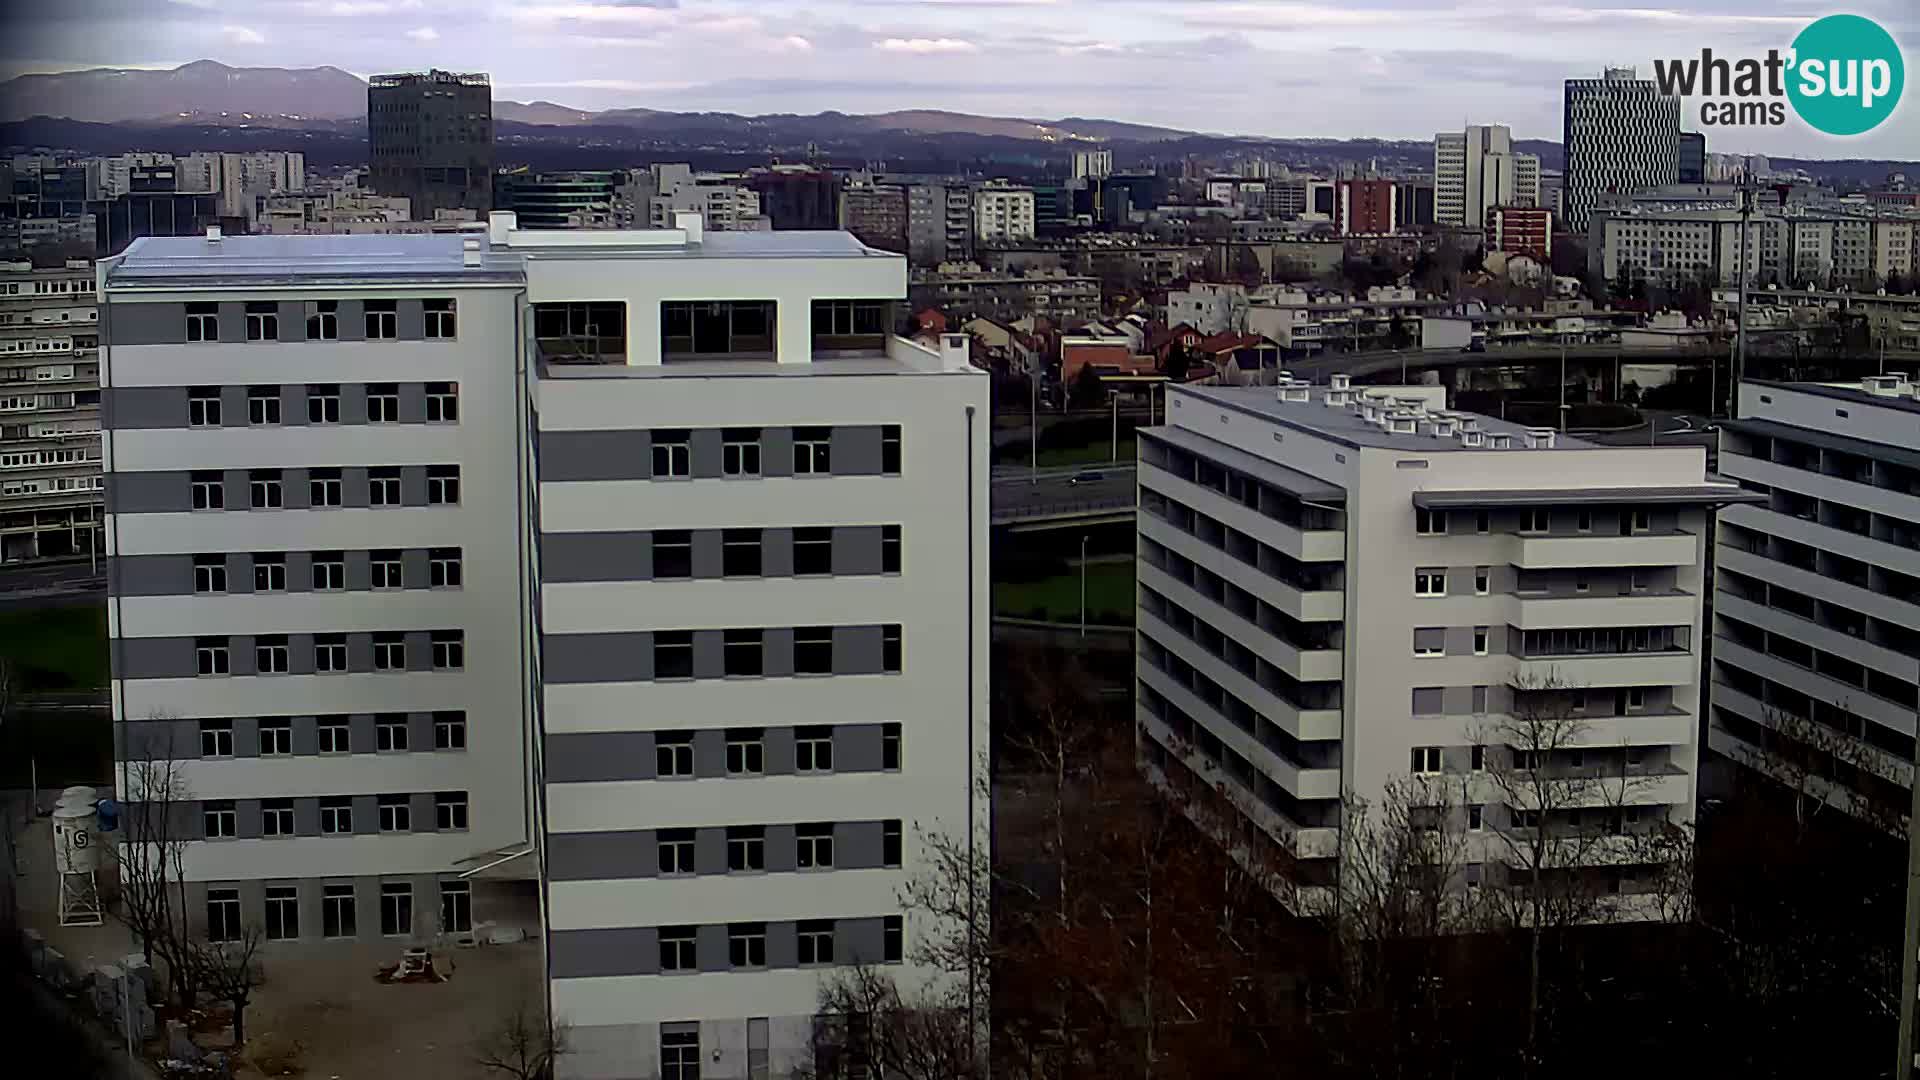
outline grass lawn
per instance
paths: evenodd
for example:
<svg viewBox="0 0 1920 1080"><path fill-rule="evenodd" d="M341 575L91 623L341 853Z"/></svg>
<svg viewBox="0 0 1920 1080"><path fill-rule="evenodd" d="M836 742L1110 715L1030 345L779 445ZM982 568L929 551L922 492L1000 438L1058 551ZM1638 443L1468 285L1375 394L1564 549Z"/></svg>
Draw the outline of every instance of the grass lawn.
<svg viewBox="0 0 1920 1080"><path fill-rule="evenodd" d="M1104 440L1089 446L1046 449L1041 449L1038 454L1038 466L1042 468L1081 464L1091 467L1113 463L1111 440ZM1120 463L1130 464L1136 459L1136 441L1132 438L1123 438L1120 443ZM1003 460L1003 464L1017 464L1029 460L1024 451L1016 462L1011 459Z"/></svg>
<svg viewBox="0 0 1920 1080"><path fill-rule="evenodd" d="M1063 622L1077 622L1080 615L1081 575L1077 570L1069 574L1026 583L995 582L992 587L993 607L996 614ZM1086 583L1089 622L1108 624L1131 624L1136 600L1134 563L1130 560L1123 562L1093 563L1087 567Z"/></svg>
<svg viewBox="0 0 1920 1080"><path fill-rule="evenodd" d="M12 664L17 693L104 688L108 683L108 656L106 640L106 611L104 605L86 605L0 613L0 654Z"/></svg>

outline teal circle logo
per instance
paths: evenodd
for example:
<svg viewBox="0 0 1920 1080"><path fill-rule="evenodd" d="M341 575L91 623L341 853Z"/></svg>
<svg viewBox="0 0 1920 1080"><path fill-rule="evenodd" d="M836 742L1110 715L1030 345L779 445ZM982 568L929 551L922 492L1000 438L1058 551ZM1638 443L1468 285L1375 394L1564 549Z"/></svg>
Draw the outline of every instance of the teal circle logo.
<svg viewBox="0 0 1920 1080"><path fill-rule="evenodd" d="M1859 135L1876 127L1895 111L1904 87L1904 65L1901 50L1892 36L1876 22L1854 14L1826 16L1806 26L1795 39L1787 90L1794 109L1805 122L1820 132L1838 136Z"/></svg>

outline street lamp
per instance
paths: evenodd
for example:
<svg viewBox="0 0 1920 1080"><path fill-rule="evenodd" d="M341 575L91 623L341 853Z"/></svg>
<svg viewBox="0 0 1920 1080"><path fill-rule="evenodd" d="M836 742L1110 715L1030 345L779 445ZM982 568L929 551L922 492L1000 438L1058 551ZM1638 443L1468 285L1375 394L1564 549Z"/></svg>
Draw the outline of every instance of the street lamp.
<svg viewBox="0 0 1920 1080"><path fill-rule="evenodd" d="M1118 390L1110 391L1110 398L1112 405L1112 444L1111 459L1113 463L1117 465L1119 461L1118 454Z"/></svg>
<svg viewBox="0 0 1920 1080"><path fill-rule="evenodd" d="M1029 366L1029 377L1031 396L1030 429L1030 465L1029 480L1030 484L1037 483L1037 420L1038 388L1041 375L1041 363L1039 354L1035 352L1032 356Z"/></svg>
<svg viewBox="0 0 1920 1080"><path fill-rule="evenodd" d="M1080 558L1081 571L1080 596L1080 635L1083 639L1086 635L1087 623L1087 553L1088 535L1084 533L1081 539Z"/></svg>

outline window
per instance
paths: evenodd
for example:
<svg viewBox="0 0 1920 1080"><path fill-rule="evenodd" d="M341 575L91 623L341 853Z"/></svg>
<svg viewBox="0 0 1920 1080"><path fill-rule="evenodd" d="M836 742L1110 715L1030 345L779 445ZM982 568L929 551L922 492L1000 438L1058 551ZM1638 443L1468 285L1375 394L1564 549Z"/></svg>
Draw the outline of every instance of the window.
<svg viewBox="0 0 1920 1080"><path fill-rule="evenodd" d="M652 474L654 478L685 478L690 476L690 432L683 429L671 430L655 430L652 434Z"/></svg>
<svg viewBox="0 0 1920 1080"><path fill-rule="evenodd" d="M194 555L194 593L201 594L226 593L227 589L227 572L225 556L217 554Z"/></svg>
<svg viewBox="0 0 1920 1080"><path fill-rule="evenodd" d="M450 382L431 382L426 384L426 421L433 423L453 423L458 421L458 407L457 384Z"/></svg>
<svg viewBox="0 0 1920 1080"><path fill-rule="evenodd" d="M1467 807L1468 813L1468 830L1473 831L1480 831L1483 827L1483 806L1479 804L1471 804Z"/></svg>
<svg viewBox="0 0 1920 1080"><path fill-rule="evenodd" d="M1447 531L1447 516L1445 510L1432 510L1424 508L1416 508L1416 532L1420 535L1444 535Z"/></svg>
<svg viewBox="0 0 1920 1080"><path fill-rule="evenodd" d="M824 575L832 573L833 531L828 527L808 527L794 529L793 554L793 572L797 575Z"/></svg>
<svg viewBox="0 0 1920 1080"><path fill-rule="evenodd" d="M311 506L316 508L339 507L343 505L343 483L341 470L337 468L314 468L309 471L309 501Z"/></svg>
<svg viewBox="0 0 1920 1080"><path fill-rule="evenodd" d="M833 765L833 744L831 727L823 726L796 728L795 751L795 769L799 773L830 772Z"/></svg>
<svg viewBox="0 0 1920 1080"><path fill-rule="evenodd" d="M1490 591L1490 567L1481 566L1475 568L1475 595L1487 595Z"/></svg>
<svg viewBox="0 0 1920 1080"><path fill-rule="evenodd" d="M316 425L338 424L340 420L340 389L338 384L310 384L306 387L308 420L309 424Z"/></svg>
<svg viewBox="0 0 1920 1080"><path fill-rule="evenodd" d="M401 551L388 549L370 551L370 584L373 589L400 589L403 584L403 571Z"/></svg>
<svg viewBox="0 0 1920 1080"><path fill-rule="evenodd" d="M1510 810L1511 823L1514 827L1524 829L1537 829L1543 820L1539 811L1535 810L1514 808Z"/></svg>
<svg viewBox="0 0 1920 1080"><path fill-rule="evenodd" d="M435 793L436 827L443 831L464 831L468 829L469 813L468 793L463 791Z"/></svg>
<svg viewBox="0 0 1920 1080"><path fill-rule="evenodd" d="M1415 596L1430 597L1444 596L1446 591L1446 573L1444 569L1425 568L1416 570L1414 576Z"/></svg>
<svg viewBox="0 0 1920 1080"><path fill-rule="evenodd" d="M691 631L657 631L653 634L654 674L655 679L684 679L693 677L693 648Z"/></svg>
<svg viewBox="0 0 1920 1080"><path fill-rule="evenodd" d="M281 472L277 469L257 469L249 471L249 504L251 509L280 509L284 504Z"/></svg>
<svg viewBox="0 0 1920 1080"><path fill-rule="evenodd" d="M687 530L657 530L652 535L653 579L684 579L691 577L691 533Z"/></svg>
<svg viewBox="0 0 1920 1080"><path fill-rule="evenodd" d="M434 588L459 588L462 584L462 551L458 548L429 549L429 587Z"/></svg>
<svg viewBox="0 0 1920 1080"><path fill-rule="evenodd" d="M202 806L205 839L234 838L237 834L237 815L234 803L230 801L207 801ZM229 743L229 755L232 750Z"/></svg>
<svg viewBox="0 0 1920 1080"><path fill-rule="evenodd" d="M761 434L758 428L734 428L723 430L723 449L722 472L725 477L761 476Z"/></svg>
<svg viewBox="0 0 1920 1080"><path fill-rule="evenodd" d="M1412 748L1412 757L1411 772L1417 775L1434 774L1441 772L1442 767L1441 748L1432 746Z"/></svg>
<svg viewBox="0 0 1920 1080"><path fill-rule="evenodd" d="M1591 533L1593 524L1591 511L1583 509L1576 514L1576 531L1580 533Z"/></svg>
<svg viewBox="0 0 1920 1080"><path fill-rule="evenodd" d="M688 875L695 873L694 854L694 834L692 829L662 829L657 834L658 869L661 876Z"/></svg>
<svg viewBox="0 0 1920 1080"><path fill-rule="evenodd" d="M882 727L882 769L895 772L901 768L901 725L897 723L884 723Z"/></svg>
<svg viewBox="0 0 1920 1080"><path fill-rule="evenodd" d="M1489 642L1489 628L1485 626L1475 626L1473 633L1473 649L1474 655L1483 656L1488 654Z"/></svg>
<svg viewBox="0 0 1920 1080"><path fill-rule="evenodd" d="M356 936L355 911L355 900L353 886L349 884L323 886L322 912L323 922L323 936L327 938L349 938Z"/></svg>
<svg viewBox="0 0 1920 1080"><path fill-rule="evenodd" d="M1477 744L1471 747L1471 770L1476 771L1483 771L1485 767L1485 746Z"/></svg>
<svg viewBox="0 0 1920 1080"><path fill-rule="evenodd" d="M796 827L797 865L799 869L830 869L833 865L833 826L829 824L804 824Z"/></svg>
<svg viewBox="0 0 1920 1080"><path fill-rule="evenodd" d="M379 831L386 833L411 831L410 812L410 797L405 794L378 795L378 821Z"/></svg>
<svg viewBox="0 0 1920 1080"><path fill-rule="evenodd" d="M1578 594L1587 594L1590 590L1590 580L1583 574L1575 577L1574 591Z"/></svg>
<svg viewBox="0 0 1920 1080"><path fill-rule="evenodd" d="M229 641L224 637L203 637L196 639L196 671L199 676L218 676L230 674Z"/></svg>
<svg viewBox="0 0 1920 1080"><path fill-rule="evenodd" d="M307 316L306 335L309 340L336 340L338 336L338 301L322 300L315 303L316 310Z"/></svg>
<svg viewBox="0 0 1920 1080"><path fill-rule="evenodd" d="M892 915L883 917L883 963L902 963L904 958L904 920L902 916Z"/></svg>
<svg viewBox="0 0 1920 1080"><path fill-rule="evenodd" d="M389 300L369 300L364 302L363 308L365 336L366 340L388 340L397 338L397 301Z"/></svg>
<svg viewBox="0 0 1920 1080"><path fill-rule="evenodd" d="M734 968L761 968L766 966L766 929L763 923L729 924L728 930L730 966Z"/></svg>
<svg viewBox="0 0 1920 1080"><path fill-rule="evenodd" d="M1643 709L1646 704L1644 687L1629 687L1626 692L1625 708L1630 711Z"/></svg>
<svg viewBox="0 0 1920 1080"><path fill-rule="evenodd" d="M1419 657L1444 656L1444 628L1415 628L1413 632L1413 654Z"/></svg>
<svg viewBox="0 0 1920 1080"><path fill-rule="evenodd" d="M756 577L762 574L762 534L760 529L754 528L728 529L723 531L723 575L729 577Z"/></svg>
<svg viewBox="0 0 1920 1080"><path fill-rule="evenodd" d="M399 419L399 397L397 384L391 383L368 384L366 402L369 423L397 423Z"/></svg>
<svg viewBox="0 0 1920 1080"><path fill-rule="evenodd" d="M1642 533L1650 531L1651 525L1650 511L1642 509L1630 510L1627 520L1628 531L1632 533Z"/></svg>
<svg viewBox="0 0 1920 1080"><path fill-rule="evenodd" d="M222 476L218 471L196 471L191 474L191 507L195 510L218 510L224 508L224 488Z"/></svg>
<svg viewBox="0 0 1920 1080"><path fill-rule="evenodd" d="M802 965L824 965L833 963L834 953L834 926L831 920L811 920L798 922L798 963Z"/></svg>
<svg viewBox="0 0 1920 1080"><path fill-rule="evenodd" d="M344 553L336 551L324 551L312 553L313 589L316 591L338 591L344 589Z"/></svg>
<svg viewBox="0 0 1920 1080"><path fill-rule="evenodd" d="M793 449L794 455L793 471L795 475L826 474L830 472L830 455L831 429L826 427L804 427L795 429Z"/></svg>
<svg viewBox="0 0 1920 1080"><path fill-rule="evenodd" d="M901 573L902 557L902 548L901 525L884 525L881 530L882 573Z"/></svg>
<svg viewBox="0 0 1920 1080"><path fill-rule="evenodd" d="M764 828L759 826L734 826L728 828L726 836L729 872L756 872L764 870L765 837Z"/></svg>
<svg viewBox="0 0 1920 1080"><path fill-rule="evenodd" d="M290 672L290 650L287 637L283 635L264 635L255 638L255 652L256 672L261 675L278 674L286 674Z"/></svg>
<svg viewBox="0 0 1920 1080"><path fill-rule="evenodd" d="M795 674L831 674L833 669L833 632L831 627L802 627L795 630L793 659Z"/></svg>
<svg viewBox="0 0 1920 1080"><path fill-rule="evenodd" d="M1528 508L1521 511L1520 533L1545 533L1549 531L1551 523L1551 514L1549 510Z"/></svg>
<svg viewBox="0 0 1920 1080"><path fill-rule="evenodd" d="M258 752L260 756L282 756L291 754L291 719L283 718L264 718L259 721L257 732Z"/></svg>
<svg viewBox="0 0 1920 1080"><path fill-rule="evenodd" d="M262 801L262 832L264 836L291 836L295 834L295 819L292 799L267 799Z"/></svg>
<svg viewBox="0 0 1920 1080"><path fill-rule="evenodd" d="M318 717L316 727L319 752L325 754L343 754L350 753L350 731L348 717L333 715Z"/></svg>
<svg viewBox="0 0 1920 1080"><path fill-rule="evenodd" d="M902 821L895 819L883 821L883 841L882 862L885 867L898 867L902 864L903 850L903 840Z"/></svg>
<svg viewBox="0 0 1920 1080"><path fill-rule="evenodd" d="M407 669L405 634L398 632L380 632L373 635L373 666L376 671L403 671Z"/></svg>
<svg viewBox="0 0 1920 1080"><path fill-rule="evenodd" d="M692 734L687 732L663 732L656 736L656 776L660 778L692 777L694 773L694 751Z"/></svg>
<svg viewBox="0 0 1920 1080"><path fill-rule="evenodd" d="M882 627L882 654L883 672L899 674L902 669L902 627L898 624L887 624Z"/></svg>
<svg viewBox="0 0 1920 1080"><path fill-rule="evenodd" d="M881 459L881 472L886 475L899 475L902 471L902 437L900 424L882 426Z"/></svg>
<svg viewBox="0 0 1920 1080"><path fill-rule="evenodd" d="M434 713L435 750L464 750L466 746L466 720L463 712L442 711Z"/></svg>
<svg viewBox="0 0 1920 1080"><path fill-rule="evenodd" d="M410 934L413 928L412 887L410 882L381 882L381 933L386 936L396 936Z"/></svg>
<svg viewBox="0 0 1920 1080"><path fill-rule="evenodd" d="M1569 711L1578 714L1587 712L1588 698L1585 690L1575 690L1568 693Z"/></svg>
<svg viewBox="0 0 1920 1080"><path fill-rule="evenodd" d="M441 906L441 929L443 933L458 934L469 933L473 930L470 885L464 881L443 881L439 883Z"/></svg>
<svg viewBox="0 0 1920 1080"><path fill-rule="evenodd" d="M282 592L287 590L287 583L285 555L276 553L257 553L252 556L254 587L255 592Z"/></svg>
<svg viewBox="0 0 1920 1080"><path fill-rule="evenodd" d="M724 631L724 673L728 676L760 676L763 672L763 654L762 631L755 629L732 629Z"/></svg>
<svg viewBox="0 0 1920 1080"><path fill-rule="evenodd" d="M350 797L335 797L320 800L321 833L331 835L352 834L352 814Z"/></svg>
<svg viewBox="0 0 1920 1080"><path fill-rule="evenodd" d="M189 390L188 403L188 417L189 425L195 427L217 427L222 424L220 388L216 387L194 387Z"/></svg>
<svg viewBox="0 0 1920 1080"><path fill-rule="evenodd" d="M730 776L750 776L761 775L764 771L764 735L760 729L732 729L727 732L727 771Z"/></svg>
<svg viewBox="0 0 1920 1080"><path fill-rule="evenodd" d="M663 1024L660 1039L661 1080L700 1080L700 1046L697 1025L688 1025L693 1030L669 1030Z"/></svg>
<svg viewBox="0 0 1920 1080"><path fill-rule="evenodd" d="M186 341L191 342L214 342L219 340L218 319L218 303L199 302L186 304Z"/></svg>
<svg viewBox="0 0 1920 1080"><path fill-rule="evenodd" d="M1485 510L1476 511L1476 532L1480 534L1487 534L1490 530L1490 512Z"/></svg>
<svg viewBox="0 0 1920 1080"><path fill-rule="evenodd" d="M282 421L282 402L279 388L275 386L254 386L247 389L248 424L256 426L280 425Z"/></svg>
<svg viewBox="0 0 1920 1080"><path fill-rule="evenodd" d="M239 941L241 934L241 907L238 889L230 888L210 888L207 892L207 919L206 936L208 941L218 943Z"/></svg>
<svg viewBox="0 0 1920 1080"><path fill-rule="evenodd" d="M429 299L424 301L425 338L432 340L453 339L456 335L456 318L455 301L451 299Z"/></svg>
<svg viewBox="0 0 1920 1080"><path fill-rule="evenodd" d="M407 715L400 713L385 713L375 715L376 752L403 752L409 750L409 736Z"/></svg>
<svg viewBox="0 0 1920 1080"><path fill-rule="evenodd" d="M1521 771L1533 771L1540 768L1544 762L1543 752L1532 749L1516 749L1511 751L1512 768Z"/></svg>
<svg viewBox="0 0 1920 1080"><path fill-rule="evenodd" d="M460 471L458 465L438 465L427 467L427 502L431 505L457 505L460 501Z"/></svg>
<svg viewBox="0 0 1920 1080"><path fill-rule="evenodd" d="M432 631L430 637L433 670L447 671L464 669L464 632L459 630Z"/></svg>

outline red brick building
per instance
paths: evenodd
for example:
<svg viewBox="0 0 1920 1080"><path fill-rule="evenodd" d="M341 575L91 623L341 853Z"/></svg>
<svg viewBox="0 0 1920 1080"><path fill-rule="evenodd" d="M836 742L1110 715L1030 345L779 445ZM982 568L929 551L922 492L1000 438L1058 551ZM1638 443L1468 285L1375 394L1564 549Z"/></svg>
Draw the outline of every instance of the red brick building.
<svg viewBox="0 0 1920 1080"><path fill-rule="evenodd" d="M1488 250L1516 254L1526 254L1545 264L1550 260L1552 228L1551 212L1544 208L1498 206L1489 208L1486 232Z"/></svg>
<svg viewBox="0 0 1920 1080"><path fill-rule="evenodd" d="M1395 233L1397 191L1395 181L1384 179L1352 179L1339 181L1336 202L1336 224L1342 235L1389 235Z"/></svg>

